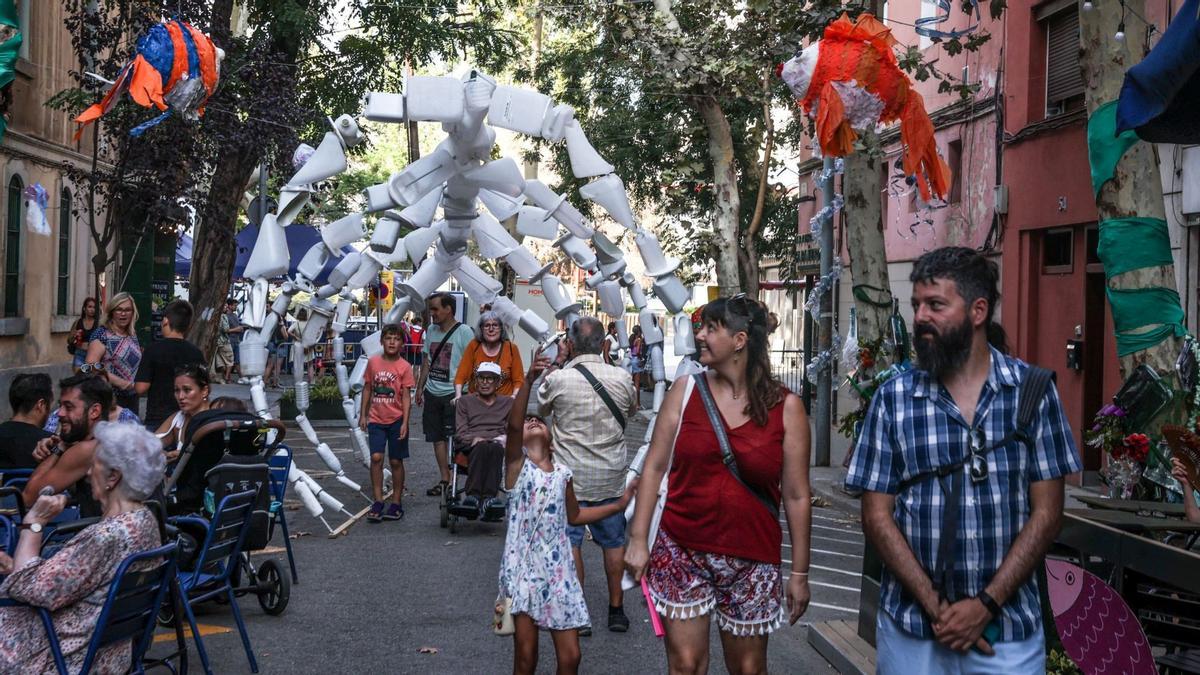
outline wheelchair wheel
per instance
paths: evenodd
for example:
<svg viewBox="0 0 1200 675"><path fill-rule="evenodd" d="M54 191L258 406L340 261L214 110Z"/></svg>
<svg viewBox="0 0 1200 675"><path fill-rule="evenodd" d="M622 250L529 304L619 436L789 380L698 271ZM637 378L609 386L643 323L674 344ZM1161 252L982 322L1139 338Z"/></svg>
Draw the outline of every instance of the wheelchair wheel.
<svg viewBox="0 0 1200 675"><path fill-rule="evenodd" d="M290 597L290 578L282 572L275 560L267 560L258 569L258 585L264 589L257 596L260 605L267 614L274 616L282 614L287 607Z"/></svg>
<svg viewBox="0 0 1200 675"><path fill-rule="evenodd" d="M165 627L173 627L176 621L175 610L175 604L170 593L168 593L158 611L156 618L158 625Z"/></svg>

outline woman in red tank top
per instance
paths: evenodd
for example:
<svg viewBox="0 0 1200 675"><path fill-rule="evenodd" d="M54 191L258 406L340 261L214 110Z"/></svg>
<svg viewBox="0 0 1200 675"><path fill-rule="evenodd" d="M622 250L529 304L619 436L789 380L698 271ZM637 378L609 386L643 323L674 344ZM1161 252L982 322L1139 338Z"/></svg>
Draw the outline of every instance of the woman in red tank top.
<svg viewBox="0 0 1200 675"><path fill-rule="evenodd" d="M757 301L741 295L708 303L702 311L703 324L696 336L700 360L709 369L691 383L677 380L668 393L657 418L630 527L625 562L636 580L645 576L658 612L664 616L668 661L672 670L702 670L707 663L711 617L715 613L729 672L766 672L767 635L783 624L785 596L780 568L782 533L777 510L782 499L792 546L791 575L786 588L787 618L793 625L806 610L810 597L808 574L811 509L808 475L809 451L808 422L801 402L772 376L767 340L770 328L766 311ZM719 423L727 436L738 474L725 465L718 435L701 395L705 386L711 393ZM648 540L659 484L668 471L668 496L656 537Z"/></svg>

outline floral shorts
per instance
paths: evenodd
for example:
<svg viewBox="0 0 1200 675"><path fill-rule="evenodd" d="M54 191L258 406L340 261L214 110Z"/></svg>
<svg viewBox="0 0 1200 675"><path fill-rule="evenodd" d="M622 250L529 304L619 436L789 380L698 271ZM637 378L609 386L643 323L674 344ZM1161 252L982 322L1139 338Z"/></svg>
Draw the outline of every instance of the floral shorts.
<svg viewBox="0 0 1200 675"><path fill-rule="evenodd" d="M783 621L782 580L780 566L721 554L696 551L681 546L660 529L651 552L646 578L658 612L669 619L688 619L705 615L714 610L720 630L739 636L765 635L780 627Z"/></svg>

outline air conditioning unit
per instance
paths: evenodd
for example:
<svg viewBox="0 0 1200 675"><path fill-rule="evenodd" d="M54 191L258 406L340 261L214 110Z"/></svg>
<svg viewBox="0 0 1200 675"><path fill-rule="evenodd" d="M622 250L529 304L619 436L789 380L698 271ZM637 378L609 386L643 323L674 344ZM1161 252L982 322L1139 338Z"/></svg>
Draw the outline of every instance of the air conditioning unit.
<svg viewBox="0 0 1200 675"><path fill-rule="evenodd" d="M1045 113L1045 117L1047 118L1059 115L1063 113L1064 109L1062 104L1053 105L1047 106Z"/></svg>

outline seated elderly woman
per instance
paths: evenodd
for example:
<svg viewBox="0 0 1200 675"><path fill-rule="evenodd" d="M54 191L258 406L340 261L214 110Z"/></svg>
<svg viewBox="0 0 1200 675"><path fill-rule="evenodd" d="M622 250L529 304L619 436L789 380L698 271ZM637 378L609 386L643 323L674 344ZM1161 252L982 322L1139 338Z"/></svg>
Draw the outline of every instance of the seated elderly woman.
<svg viewBox="0 0 1200 675"><path fill-rule="evenodd" d="M117 567L127 556L160 546L160 537L156 518L143 503L161 483L166 465L161 443L154 435L139 426L101 421L94 429L97 446L90 472L91 491L102 507L102 520L78 533L51 558L41 559L42 528L65 508L66 496L40 496L26 515L13 558L0 551L0 573L10 574L0 587L0 596L38 607L49 608L69 669L78 671ZM0 609L0 672L55 672L55 668L43 626L34 610L23 607L4 607ZM126 672L131 656L131 642L122 642L101 649L92 667L95 672Z"/></svg>

